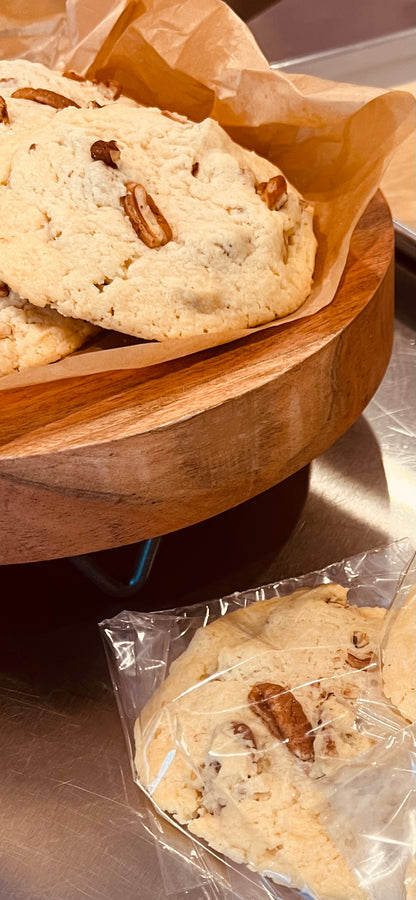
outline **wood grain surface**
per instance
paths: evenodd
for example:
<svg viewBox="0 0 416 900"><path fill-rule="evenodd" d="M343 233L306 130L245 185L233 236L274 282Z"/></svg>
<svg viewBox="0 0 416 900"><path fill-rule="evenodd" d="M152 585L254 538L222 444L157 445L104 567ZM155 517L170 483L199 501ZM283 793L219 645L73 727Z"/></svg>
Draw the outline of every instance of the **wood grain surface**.
<svg viewBox="0 0 416 900"><path fill-rule="evenodd" d="M222 512L262 492L307 464L336 440L356 420L382 380L391 352L394 319L393 260L394 239L390 213L383 196L378 192L355 229L343 278L333 302L315 315L224 346L146 370L110 373L108 377L96 376L3 393L0 415L0 563L7 564L68 556L118 546L173 531Z"/></svg>

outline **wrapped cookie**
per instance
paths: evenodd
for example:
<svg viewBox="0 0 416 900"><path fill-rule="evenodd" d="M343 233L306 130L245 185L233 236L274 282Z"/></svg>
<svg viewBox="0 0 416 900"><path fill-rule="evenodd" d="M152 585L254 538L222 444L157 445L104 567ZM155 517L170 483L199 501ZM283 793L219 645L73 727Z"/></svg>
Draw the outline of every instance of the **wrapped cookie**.
<svg viewBox="0 0 416 900"><path fill-rule="evenodd" d="M199 608L144 614L123 614L101 625L114 654L110 660L137 781L156 808L201 846L225 860L229 871L258 873L252 884L290 885L289 897L298 898L301 890L316 900L380 900L403 889L405 868L409 864L412 823L410 761L415 750L409 722L387 695L386 682L402 682L397 655L387 656L388 674L384 672L383 644L387 628L394 646L396 632L388 606L397 585L387 588L381 576L374 578L376 556L369 555L366 585L362 557L324 572L228 598ZM365 785L379 800L366 805ZM398 549L394 544L385 554L392 560Z"/></svg>

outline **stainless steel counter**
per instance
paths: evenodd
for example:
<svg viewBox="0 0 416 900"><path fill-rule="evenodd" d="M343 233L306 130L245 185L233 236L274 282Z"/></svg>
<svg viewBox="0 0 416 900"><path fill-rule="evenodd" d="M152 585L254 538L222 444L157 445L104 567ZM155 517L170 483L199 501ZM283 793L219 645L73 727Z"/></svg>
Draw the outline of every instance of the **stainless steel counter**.
<svg viewBox="0 0 416 900"><path fill-rule="evenodd" d="M150 900L171 896L175 885L164 883L139 790L133 783L96 622L119 611L125 605L100 594L67 560L2 568L3 635L0 723L2 748L0 850L0 899L5 900ZM397 269L397 309L394 353L379 390L355 425L329 450L308 467L261 496L221 516L164 538L145 590L127 605L131 608L161 608L198 601L319 568L331 562L402 537L415 538L416 461L415 456L415 323L412 311L415 281L408 258L399 258ZM126 572L131 561L131 548L96 555L114 572ZM190 900L215 897L208 887L200 884L185 895Z"/></svg>
<svg viewBox="0 0 416 900"><path fill-rule="evenodd" d="M359 0L349 0L348 6L340 0L316 0L312 3L306 3L302 0L280 0L274 3L260 1L255 12L253 2L247 14L248 24L265 56L271 62L290 60L340 51L347 47L355 52L363 43L385 41L384 55L386 60L393 59L399 80L402 61L394 46L394 40L403 32L415 30L415 7L409 0L372 0L364 4ZM352 54L351 61L354 65L354 78L343 78L342 68L333 76L335 80L357 81L355 73L358 68ZM380 62L384 56L370 50L370 54ZM410 52L410 65L414 68L414 53L413 48ZM231 5L238 10L238 0L233 0ZM387 46L393 37L393 47ZM323 77L333 77L318 72Z"/></svg>

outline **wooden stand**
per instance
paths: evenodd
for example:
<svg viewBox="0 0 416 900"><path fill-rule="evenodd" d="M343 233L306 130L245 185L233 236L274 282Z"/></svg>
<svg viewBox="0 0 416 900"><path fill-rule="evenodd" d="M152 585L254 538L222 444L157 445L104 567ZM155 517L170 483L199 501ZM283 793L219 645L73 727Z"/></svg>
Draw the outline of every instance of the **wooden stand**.
<svg viewBox="0 0 416 900"><path fill-rule="evenodd" d="M179 529L217 514L262 492L302 468L340 437L359 416L382 380L391 352L394 323L393 260L394 237L390 214L383 196L378 192L356 228L342 281L333 302L315 315L287 325L257 333L246 339L150 369L96 376L3 393L0 414L0 563L7 564L70 556L126 544Z"/></svg>

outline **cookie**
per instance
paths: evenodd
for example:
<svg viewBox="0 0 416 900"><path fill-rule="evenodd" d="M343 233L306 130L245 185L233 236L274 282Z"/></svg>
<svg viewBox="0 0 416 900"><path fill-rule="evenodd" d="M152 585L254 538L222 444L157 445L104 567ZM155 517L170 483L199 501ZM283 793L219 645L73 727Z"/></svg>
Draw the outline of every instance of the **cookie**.
<svg viewBox="0 0 416 900"><path fill-rule="evenodd" d="M415 858L413 857L407 868L405 881L406 895L406 900L416 900L416 869Z"/></svg>
<svg viewBox="0 0 416 900"><path fill-rule="evenodd" d="M117 101L132 106L137 106L135 101L120 95L121 86L114 82L101 83L86 81L72 72L66 76L41 64L21 59L0 60L0 94L6 102L9 123L12 127L16 122L23 125L25 118L32 124L45 124L53 118L58 110L70 105L82 107L92 104L106 105ZM22 92L26 88L31 89L33 98L37 97L36 101L25 96ZM52 92L53 96L46 96L45 92ZM18 97L12 96L19 91Z"/></svg>
<svg viewBox="0 0 416 900"><path fill-rule="evenodd" d="M311 290L316 248L311 209L271 163L237 146L213 119L197 123L153 108L129 107L113 103L102 108L64 109L34 135L22 137L10 163L9 179L0 186L0 277L36 305L54 307L63 314L139 337L158 340L259 325L297 310Z"/></svg>
<svg viewBox="0 0 416 900"><path fill-rule="evenodd" d="M374 746L371 738L357 728L354 704L358 697L364 696L376 677L370 663L377 648L385 614L385 609L348 606L346 589L329 583L282 598L255 603L199 629L183 654L171 666L169 675L146 705L135 727L137 774L157 805L213 848L237 862L311 892L323 900L361 900L367 896L331 838L326 826L327 802L321 779Z"/></svg>
<svg viewBox="0 0 416 900"><path fill-rule="evenodd" d="M43 365L60 359L80 348L85 341L96 332L96 328L85 322L63 317L55 310L38 308L10 292L7 296L0 296L0 377L38 365Z"/></svg>
<svg viewBox="0 0 416 900"><path fill-rule="evenodd" d="M10 162L21 135L25 133L32 134L39 128L49 123L65 105L73 103L77 106L83 107L93 104L105 105L114 103L117 96L117 103L136 106L135 102L122 96L118 99L119 90L115 82L107 84L89 82L66 77L40 64L20 59L13 60L0 60L0 182L6 182L10 172Z"/></svg>
<svg viewBox="0 0 416 900"><path fill-rule="evenodd" d="M397 613L397 617L389 633L383 652L383 671L384 693L399 709L407 720L412 722L416 719L416 701L415 697L416 669L415 623L416 619L415 596L415 587L409 591L406 601Z"/></svg>

